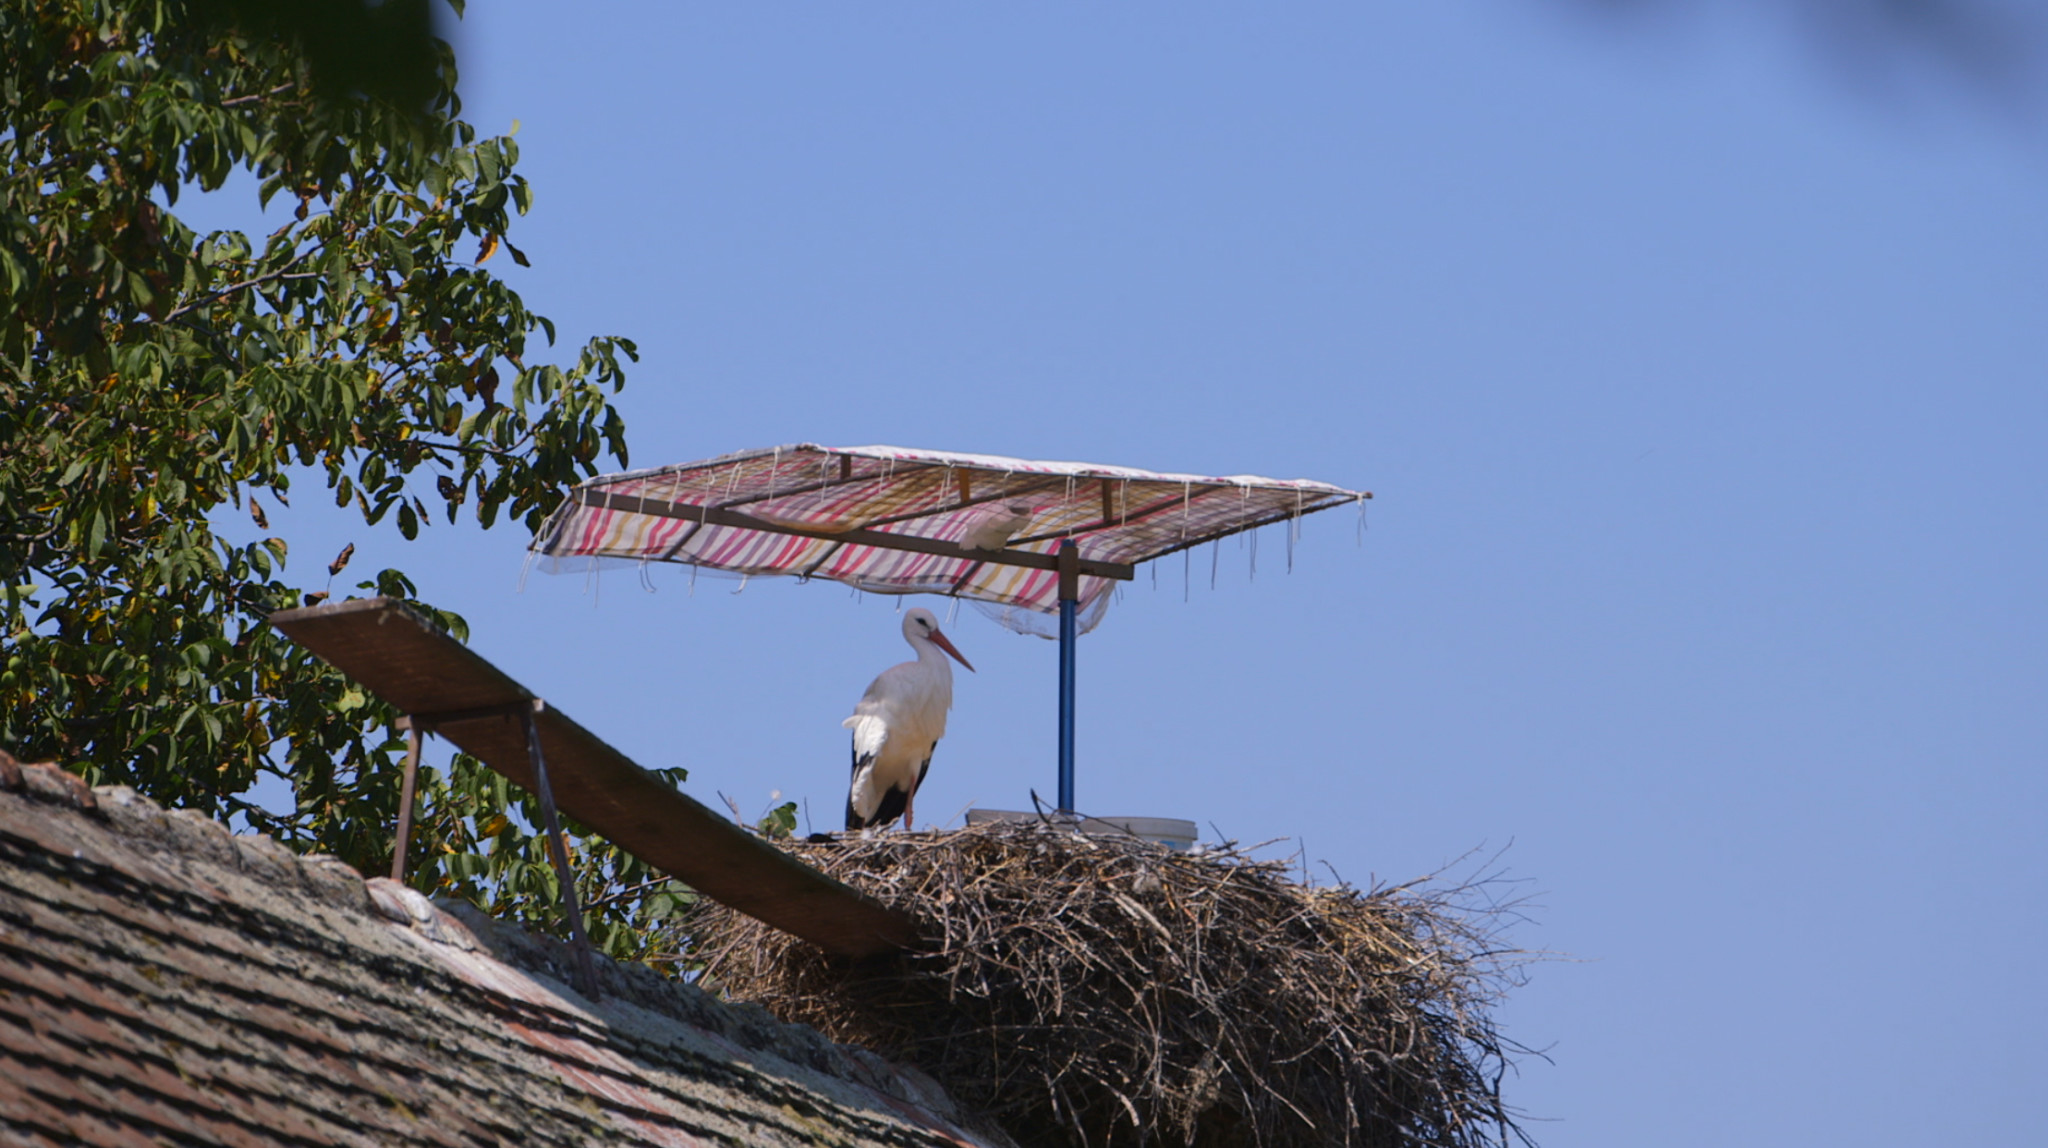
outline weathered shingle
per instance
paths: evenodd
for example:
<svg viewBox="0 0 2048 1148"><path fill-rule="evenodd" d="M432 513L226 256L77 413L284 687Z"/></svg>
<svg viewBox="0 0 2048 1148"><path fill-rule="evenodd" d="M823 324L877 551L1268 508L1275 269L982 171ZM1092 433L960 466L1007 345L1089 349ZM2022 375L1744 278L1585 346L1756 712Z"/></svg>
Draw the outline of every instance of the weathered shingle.
<svg viewBox="0 0 2048 1148"><path fill-rule="evenodd" d="M733 1006L641 968L599 961L604 1000L592 1003L570 989L562 946L503 926L464 906L438 906L386 879L366 881L335 859L299 857L263 838L235 837L208 819L161 809L124 788L86 790L57 769L27 766L0 772L0 1138L11 1144L428 1145L1000 1145L999 1133L966 1130L963 1116L931 1080L747 1006Z"/></svg>

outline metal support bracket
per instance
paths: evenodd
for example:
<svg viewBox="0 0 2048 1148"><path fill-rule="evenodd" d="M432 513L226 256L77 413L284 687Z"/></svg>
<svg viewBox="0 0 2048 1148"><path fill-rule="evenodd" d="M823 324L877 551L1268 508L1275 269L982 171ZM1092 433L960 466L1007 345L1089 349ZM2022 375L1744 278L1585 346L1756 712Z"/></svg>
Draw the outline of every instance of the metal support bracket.
<svg viewBox="0 0 2048 1148"><path fill-rule="evenodd" d="M540 801L550 857L557 874L562 907L570 928L575 965L573 972L577 990L594 1002L600 996L596 974L583 924L578 898L541 745L534 714L546 704L536 697L529 706L522 708L520 712L535 778L535 791Z"/></svg>
<svg viewBox="0 0 2048 1148"><path fill-rule="evenodd" d="M405 881L405 870L416 800L416 777L422 746L422 731L419 724L406 717L401 717L397 725L408 734L408 750L404 769L391 873L391 880L401 883Z"/></svg>
<svg viewBox="0 0 2048 1148"><path fill-rule="evenodd" d="M588 999L597 1000L600 996L596 972L584 927L577 893L534 715L546 708L543 699L533 698L503 705L412 715L400 719L410 738L403 790L396 852L393 862L393 880L403 880L403 869L413 812L416 772L422 734L433 730L436 725L496 716L517 717L522 725L534 779L534 791L541 807L544 833L550 861L557 875L561 907L572 937L574 987Z"/></svg>

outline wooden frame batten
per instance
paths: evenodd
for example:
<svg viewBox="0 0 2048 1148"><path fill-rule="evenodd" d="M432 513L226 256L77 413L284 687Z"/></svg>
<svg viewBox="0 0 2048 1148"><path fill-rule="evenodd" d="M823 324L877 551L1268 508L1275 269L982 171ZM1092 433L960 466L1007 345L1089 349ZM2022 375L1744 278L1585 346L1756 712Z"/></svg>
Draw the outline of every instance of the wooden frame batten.
<svg viewBox="0 0 2048 1148"><path fill-rule="evenodd" d="M810 538L817 540L923 553L970 562L987 562L1053 571L1060 569L1055 555L1020 550L974 551L948 541L859 528L836 532L814 531L787 526L734 511L621 494L584 487L575 494L580 503L605 509L680 519L706 524ZM1131 581L1136 576L1133 565L1082 558L1081 573L1118 581Z"/></svg>

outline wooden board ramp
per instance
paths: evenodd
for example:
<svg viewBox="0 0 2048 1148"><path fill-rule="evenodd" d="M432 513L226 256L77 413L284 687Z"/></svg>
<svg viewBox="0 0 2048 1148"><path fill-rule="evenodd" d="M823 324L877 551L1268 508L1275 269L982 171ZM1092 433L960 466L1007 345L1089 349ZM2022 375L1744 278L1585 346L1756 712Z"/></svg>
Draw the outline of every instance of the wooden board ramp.
<svg viewBox="0 0 2048 1148"><path fill-rule="evenodd" d="M431 729L522 787L534 789L535 780L521 707L532 713L555 802L563 812L645 862L738 911L849 959L879 956L916 946L918 934L909 918L777 849L647 771L551 706L536 706L536 695L397 600L379 597L276 612L271 624L411 718L415 726Z"/></svg>

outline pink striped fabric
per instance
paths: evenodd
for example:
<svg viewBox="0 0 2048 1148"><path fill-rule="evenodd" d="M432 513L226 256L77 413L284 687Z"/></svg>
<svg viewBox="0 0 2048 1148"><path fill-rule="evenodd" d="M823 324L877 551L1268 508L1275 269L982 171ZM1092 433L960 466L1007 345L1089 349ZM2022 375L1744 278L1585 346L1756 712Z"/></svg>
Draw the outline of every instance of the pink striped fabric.
<svg viewBox="0 0 2048 1148"><path fill-rule="evenodd" d="M1062 539L1073 538L1084 559L1130 566L1235 533L1372 497L1368 494L1313 481L1241 476L1210 477L1087 464L913 450L886 446L836 447L803 444L742 452L694 463L601 476L579 486L544 526L531 546L545 571L580 571L592 564L674 562L745 575L788 575L835 580L875 593L938 593L1043 616L1058 613L1056 572L1003 563L1000 549L941 556L834 537L855 530L959 543L991 519L1014 514L1019 526L1007 549L1052 554ZM1079 589L1082 615L1091 626L1106 604L1113 580L1083 575ZM701 523L686 517L689 507L746 516L751 523ZM637 500L633 509L602 505L607 495ZM1012 628L1037 631L1028 619Z"/></svg>

